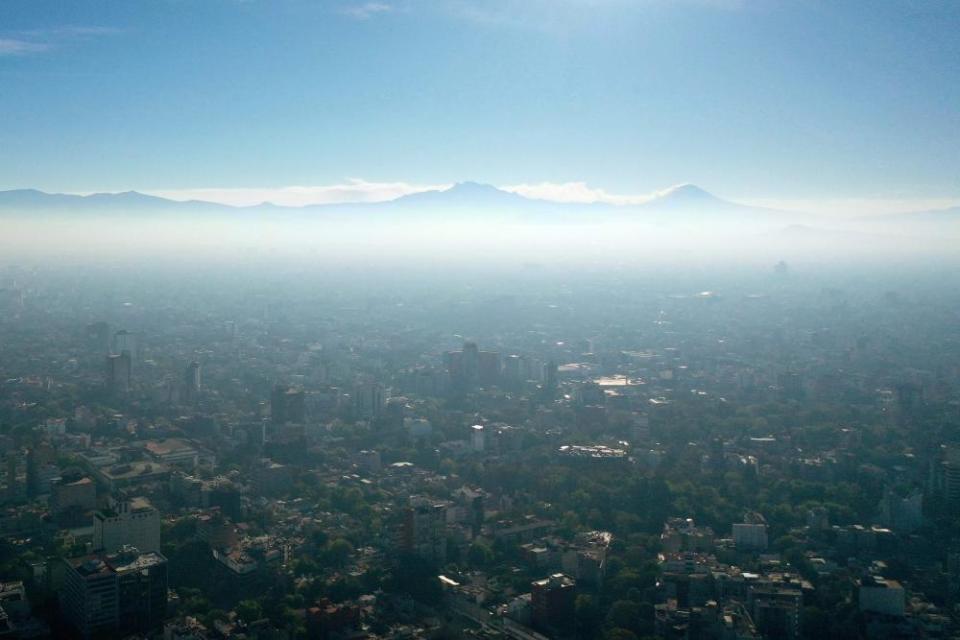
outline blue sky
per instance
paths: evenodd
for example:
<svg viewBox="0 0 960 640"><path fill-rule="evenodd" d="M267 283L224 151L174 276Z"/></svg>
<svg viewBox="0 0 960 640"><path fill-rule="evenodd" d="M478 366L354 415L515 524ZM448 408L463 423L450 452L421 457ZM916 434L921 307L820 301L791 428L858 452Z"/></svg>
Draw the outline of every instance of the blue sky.
<svg viewBox="0 0 960 640"><path fill-rule="evenodd" d="M960 198L960 2L713 0L143 0L130 2L6 0L0 4L0 188L35 187L52 191L143 190L175 194L247 189L248 196L296 184L312 194L333 192L360 199L469 179L526 189L532 193L638 196L681 182L694 182L724 197L822 207L825 202L947 203Z"/></svg>

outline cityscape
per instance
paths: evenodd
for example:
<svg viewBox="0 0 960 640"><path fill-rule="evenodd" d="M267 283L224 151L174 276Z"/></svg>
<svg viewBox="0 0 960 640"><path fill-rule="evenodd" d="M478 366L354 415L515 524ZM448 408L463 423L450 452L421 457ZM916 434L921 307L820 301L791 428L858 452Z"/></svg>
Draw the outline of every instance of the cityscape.
<svg viewBox="0 0 960 640"><path fill-rule="evenodd" d="M660 278L622 274L611 278L533 268L516 278L508 295L492 282L401 281L386 274L363 286L354 278L270 270L171 277L170 271L8 269L2 319L3 526L4 621L13 637L128 637L161 632L171 638L697 637L701 638L950 637L960 585L960 556L956 548L960 493L957 297L931 282L920 288L910 274L877 282L853 274L848 288L781 263L755 273L719 277L717 291L670 290Z"/></svg>
<svg viewBox="0 0 960 640"><path fill-rule="evenodd" d="M915 1L615 0L6 0L0 3L0 640L960 640L960 3Z"/></svg>

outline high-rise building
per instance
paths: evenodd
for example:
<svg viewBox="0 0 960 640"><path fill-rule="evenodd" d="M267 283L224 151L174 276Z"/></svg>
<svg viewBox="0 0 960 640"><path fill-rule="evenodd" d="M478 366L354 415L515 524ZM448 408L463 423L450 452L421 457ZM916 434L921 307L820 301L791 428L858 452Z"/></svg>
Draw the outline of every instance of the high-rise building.
<svg viewBox="0 0 960 640"><path fill-rule="evenodd" d="M305 395L302 389L278 385L273 388L271 396L271 418L274 424L295 423L303 423L305 419Z"/></svg>
<svg viewBox="0 0 960 640"><path fill-rule="evenodd" d="M508 384L516 386L525 379L522 366L523 362L519 355L513 354L507 356L503 361L502 375L504 379Z"/></svg>
<svg viewBox="0 0 960 640"><path fill-rule="evenodd" d="M462 349L463 357L463 371L462 371L464 379L467 384L472 384L477 381L479 375L480 359L480 354L478 346L475 342L465 342Z"/></svg>
<svg viewBox="0 0 960 640"><path fill-rule="evenodd" d="M866 613L872 613L895 617L903 617L906 609L906 598L904 589L899 582L874 575L870 575L861 579L858 591L858 602L860 611Z"/></svg>
<svg viewBox="0 0 960 640"><path fill-rule="evenodd" d="M271 496L278 496L289 492L293 486L293 477L291 467L265 458L260 460L253 472L253 482L261 493Z"/></svg>
<svg viewBox="0 0 960 640"><path fill-rule="evenodd" d="M86 326L86 338L91 347L102 354L110 352L111 344L110 325L104 321L99 321Z"/></svg>
<svg viewBox="0 0 960 640"><path fill-rule="evenodd" d="M403 551L414 554L428 561L439 565L446 561L446 542L447 508L445 504L433 502L421 496L411 496L409 506L404 510L400 534L400 547Z"/></svg>
<svg viewBox="0 0 960 640"><path fill-rule="evenodd" d="M535 581L531 584L531 621L535 629L547 632L556 632L560 634L572 630L576 590L576 584L574 579L562 573L557 573L543 579Z"/></svg>
<svg viewBox="0 0 960 640"><path fill-rule="evenodd" d="M57 464L56 450L48 444L42 443L35 446L28 451L26 472L27 482L27 492L29 496L36 496L50 494L54 483L60 478L60 470Z"/></svg>
<svg viewBox="0 0 960 640"><path fill-rule="evenodd" d="M783 398L789 400L800 400L804 398L803 380L799 373L791 371L778 374L778 384Z"/></svg>
<svg viewBox="0 0 960 640"><path fill-rule="evenodd" d="M201 388L201 365L196 361L192 361L185 370L183 383L184 399L188 401L192 401L199 395Z"/></svg>
<svg viewBox="0 0 960 640"><path fill-rule="evenodd" d="M960 444L949 444L946 447L942 470L943 472L943 487L944 495L949 503L955 505L960 504Z"/></svg>
<svg viewBox="0 0 960 640"><path fill-rule="evenodd" d="M126 546L131 546L143 552L160 551L161 518L159 513L146 498L138 497L136 498L115 500L112 509L98 511L94 515L94 524L93 547L95 551L114 553Z"/></svg>
<svg viewBox="0 0 960 640"><path fill-rule="evenodd" d="M385 391L382 385L373 381L360 383L354 386L353 401L354 415L359 418L371 418L379 416L383 411L385 404Z"/></svg>
<svg viewBox="0 0 960 640"><path fill-rule="evenodd" d="M476 452L483 452L485 449L485 430L483 425L473 425L471 428L471 448Z"/></svg>
<svg viewBox="0 0 960 640"><path fill-rule="evenodd" d="M50 506L55 516L71 510L82 513L92 511L96 506L96 483L90 478L85 476L77 478L63 478L52 487Z"/></svg>
<svg viewBox="0 0 960 640"><path fill-rule="evenodd" d="M124 351L119 354L111 354L106 357L106 385L109 392L115 394L128 392L131 385L131 357L129 351Z"/></svg>
<svg viewBox="0 0 960 640"><path fill-rule="evenodd" d="M801 618L803 607L802 592L798 585L786 586L772 585L758 585L751 588L748 595L749 608L754 622L757 628L766 638L781 638L785 640L794 640L800 637L801 631Z"/></svg>
<svg viewBox="0 0 960 640"><path fill-rule="evenodd" d="M552 399L556 392L558 384L558 366L555 362L551 360L543 366L542 378L543 382L543 388L544 394L548 399Z"/></svg>
<svg viewBox="0 0 960 640"><path fill-rule="evenodd" d="M62 611L67 621L83 639L127 636L131 634L147 632L160 626L166 614L168 580L166 558L156 552L142 553L132 548L125 548L116 554L98 554L67 561L61 600Z"/></svg>
<svg viewBox="0 0 960 640"><path fill-rule="evenodd" d="M499 352L489 351L478 351L478 369L477 374L478 380L481 384L488 385L495 384L499 382L501 371L501 358Z"/></svg>
<svg viewBox="0 0 960 640"><path fill-rule="evenodd" d="M3 499L9 501L14 501L22 499L26 494L26 475L24 467L24 456L22 450L14 450L6 453L4 459L5 475L5 483Z"/></svg>
<svg viewBox="0 0 960 640"><path fill-rule="evenodd" d="M732 525L732 534L735 545L738 551L755 552L761 552L767 550L768 542L767 525L763 516L758 513L750 512L745 517L743 523L736 523Z"/></svg>
<svg viewBox="0 0 960 640"><path fill-rule="evenodd" d="M113 337L112 353L120 353L127 352L132 362L140 357L142 346L141 334L125 330L118 330Z"/></svg>

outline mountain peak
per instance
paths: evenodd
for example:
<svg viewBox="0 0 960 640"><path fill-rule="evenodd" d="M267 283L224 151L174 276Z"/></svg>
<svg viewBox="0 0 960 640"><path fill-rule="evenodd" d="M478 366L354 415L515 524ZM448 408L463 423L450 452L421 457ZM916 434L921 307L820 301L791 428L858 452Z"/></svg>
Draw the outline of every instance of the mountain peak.
<svg viewBox="0 0 960 640"><path fill-rule="evenodd" d="M501 206L529 202L526 198L510 192L505 191L491 185L477 182L466 181L457 183L445 189L420 192L403 196L393 202L409 205L431 205L461 207L488 206L496 205Z"/></svg>
<svg viewBox="0 0 960 640"><path fill-rule="evenodd" d="M708 192L696 185L691 183L681 183L673 186L663 191L658 195L658 199L663 199L668 198L673 199L696 200L713 200L718 199L714 195Z"/></svg>
<svg viewBox="0 0 960 640"><path fill-rule="evenodd" d="M471 181L465 181L461 182L457 182L447 189L443 190L444 193L452 193L468 195L480 194L503 193L507 193L492 185Z"/></svg>

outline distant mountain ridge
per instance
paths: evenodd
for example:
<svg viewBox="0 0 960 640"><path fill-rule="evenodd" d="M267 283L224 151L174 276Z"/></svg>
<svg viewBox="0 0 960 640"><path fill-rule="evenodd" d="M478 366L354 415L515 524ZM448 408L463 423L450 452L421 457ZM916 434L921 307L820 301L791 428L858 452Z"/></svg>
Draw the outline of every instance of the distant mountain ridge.
<svg viewBox="0 0 960 640"><path fill-rule="evenodd" d="M63 210L104 210L137 208L144 209L176 209L180 207L230 209L230 206L206 201L177 201L134 191L115 193L97 193L86 195L55 193L49 193L34 189L20 189L16 190L0 191L0 209L48 210L52 209Z"/></svg>
<svg viewBox="0 0 960 640"><path fill-rule="evenodd" d="M661 191L647 201L638 204L586 203L560 202L532 198L487 184L467 181L458 183L448 188L418 192L384 202L315 204L296 207L266 203L243 207L199 200L179 201L133 191L84 195L52 193L31 189L0 191L0 214L55 214L60 215L105 213L113 215L209 213L236 216L290 215L295 216L364 216L394 219L398 215L457 220L479 215L484 219L507 218L515 220L545 221L622 220L626 217L658 224L680 223L699 224L709 221L747 223L786 223L786 217L795 223L804 219L804 215L745 205L720 198L694 184L680 184ZM946 209L876 217L872 219L901 222L953 223L960 220L960 206Z"/></svg>
<svg viewBox="0 0 960 640"><path fill-rule="evenodd" d="M709 206L713 208L733 208L756 209L721 199L692 184L679 185L666 190L642 204L628 205L616 205L602 202L586 203L561 202L532 198L486 184L470 181L457 183L446 189L425 191L404 195L392 200L373 203L338 203L285 206L265 202L255 206L242 207L197 200L179 201L132 191L117 193L96 193L88 195L49 193L33 189L0 191L0 208L66 208L123 207L167 208L209 206L225 209L247 210L260 208L279 209L328 209L348 207L372 208L394 206L406 208L415 207L491 208L504 207L536 207L626 210L637 208L675 209L697 206Z"/></svg>

